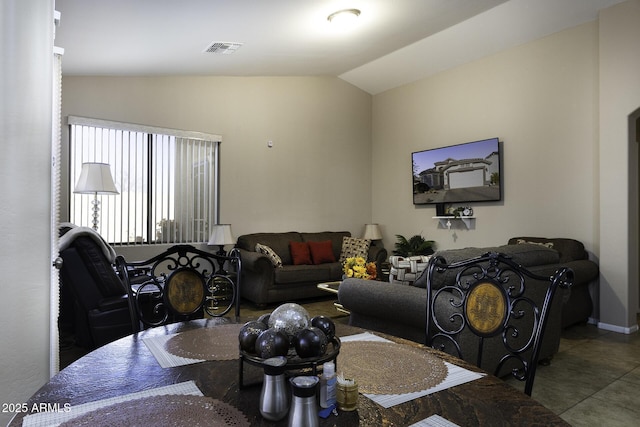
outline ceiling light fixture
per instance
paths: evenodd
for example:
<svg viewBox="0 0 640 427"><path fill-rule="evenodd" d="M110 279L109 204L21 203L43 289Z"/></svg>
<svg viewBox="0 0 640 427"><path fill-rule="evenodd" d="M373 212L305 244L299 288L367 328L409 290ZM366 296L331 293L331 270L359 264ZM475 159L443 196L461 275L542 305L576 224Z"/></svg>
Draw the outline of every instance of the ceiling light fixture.
<svg viewBox="0 0 640 427"><path fill-rule="evenodd" d="M344 26L352 24L357 18L361 13L361 11L357 9L344 9L335 12L331 14L326 19L333 24L336 24L340 26Z"/></svg>

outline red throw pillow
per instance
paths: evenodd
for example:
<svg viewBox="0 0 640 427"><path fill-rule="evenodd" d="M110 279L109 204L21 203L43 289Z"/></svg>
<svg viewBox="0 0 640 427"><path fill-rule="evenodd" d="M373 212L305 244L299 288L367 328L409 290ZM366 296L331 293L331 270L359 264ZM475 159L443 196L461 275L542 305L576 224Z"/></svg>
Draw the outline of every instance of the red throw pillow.
<svg viewBox="0 0 640 427"><path fill-rule="evenodd" d="M306 242L300 242L290 241L289 245L293 263L293 265L308 265L312 264L311 256L309 246Z"/></svg>
<svg viewBox="0 0 640 427"><path fill-rule="evenodd" d="M307 243L309 247L313 264L317 264L328 263L336 262L335 256L333 252L332 243L329 239L328 241L323 241L317 242L311 241Z"/></svg>

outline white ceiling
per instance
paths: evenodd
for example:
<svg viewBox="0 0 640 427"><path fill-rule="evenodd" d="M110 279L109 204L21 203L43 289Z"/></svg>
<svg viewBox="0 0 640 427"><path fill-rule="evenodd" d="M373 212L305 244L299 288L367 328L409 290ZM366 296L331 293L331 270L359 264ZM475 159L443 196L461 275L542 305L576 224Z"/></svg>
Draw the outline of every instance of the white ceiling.
<svg viewBox="0 0 640 427"><path fill-rule="evenodd" d="M61 11L61 21L57 31L55 45L64 48L63 75L224 75L247 76L330 75L337 76L370 93L375 94L519 44L595 19L599 10L624 0L182 0L56 0L56 10ZM330 13L343 8L359 8L362 14L351 29L339 31L331 27L326 18ZM218 54L202 52L213 42L237 42L243 44L234 54Z"/></svg>

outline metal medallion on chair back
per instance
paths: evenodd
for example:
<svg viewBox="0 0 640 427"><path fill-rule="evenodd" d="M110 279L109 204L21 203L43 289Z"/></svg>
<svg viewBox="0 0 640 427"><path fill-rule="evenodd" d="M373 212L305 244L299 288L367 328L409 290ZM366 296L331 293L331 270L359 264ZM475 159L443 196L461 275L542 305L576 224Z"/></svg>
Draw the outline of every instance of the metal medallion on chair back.
<svg viewBox="0 0 640 427"><path fill-rule="evenodd" d="M202 251L190 245L175 245L164 252L146 261L134 262L126 262L121 256L116 259L119 273L123 278L129 292L129 302L134 324L134 330L140 330L140 322L146 327L157 326L174 321L187 320L203 316L205 312L211 316L223 316L235 305L236 317L240 315L237 294L240 269L240 260L238 254L232 251L226 256ZM228 262L234 271L227 273L222 267Z"/></svg>
<svg viewBox="0 0 640 427"><path fill-rule="evenodd" d="M181 268L169 274L165 286L166 299L172 310L178 314L186 316L195 313L203 304L205 300L205 281L203 275L195 270L187 268Z"/></svg>
<svg viewBox="0 0 640 427"><path fill-rule="evenodd" d="M525 382L525 392L531 395L542 339L551 308L553 297L558 287L568 288L573 280L573 272L566 268L560 268L550 277L543 277L532 273L503 254L489 252L479 257L448 264L444 258L437 256L432 257L427 268L427 309L426 341L428 345L466 360L498 376L510 373L516 378Z"/></svg>

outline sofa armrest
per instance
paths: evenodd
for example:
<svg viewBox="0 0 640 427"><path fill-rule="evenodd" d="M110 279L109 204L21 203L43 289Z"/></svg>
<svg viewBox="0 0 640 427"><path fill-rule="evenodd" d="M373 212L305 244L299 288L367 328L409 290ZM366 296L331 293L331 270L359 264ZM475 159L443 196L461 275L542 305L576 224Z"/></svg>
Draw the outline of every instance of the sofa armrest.
<svg viewBox="0 0 640 427"><path fill-rule="evenodd" d="M241 297L249 299L251 301L266 301L269 290L274 286L275 268L271 261L266 255L253 251L238 249L242 263L240 292Z"/></svg>
<svg viewBox="0 0 640 427"><path fill-rule="evenodd" d="M380 278L382 277L382 269L383 263L385 263L387 259L387 255L388 255L387 251L384 247L380 246L371 245L368 252L368 261L372 261L376 263L377 277Z"/></svg>
<svg viewBox="0 0 640 427"><path fill-rule="evenodd" d="M350 278L344 280L339 287L338 298L340 303L348 310L369 317L373 317L387 321L392 324L399 324L412 327L426 325L426 290L421 288L393 284L386 282ZM366 327L369 325L357 325Z"/></svg>
<svg viewBox="0 0 640 427"><path fill-rule="evenodd" d="M255 272L273 271L274 267L269 258L265 255L261 253L242 249L238 249L240 256L243 270L247 269L247 270Z"/></svg>
<svg viewBox="0 0 640 427"><path fill-rule="evenodd" d="M594 261L586 260L578 260L561 263L561 266L570 268L574 271L574 276L573 287L579 286L586 285L593 281L597 280L599 277L599 267Z"/></svg>
<svg viewBox="0 0 640 427"><path fill-rule="evenodd" d="M123 308L128 308L128 298L127 294L117 296L104 298L99 301L97 309L101 312L105 312Z"/></svg>

